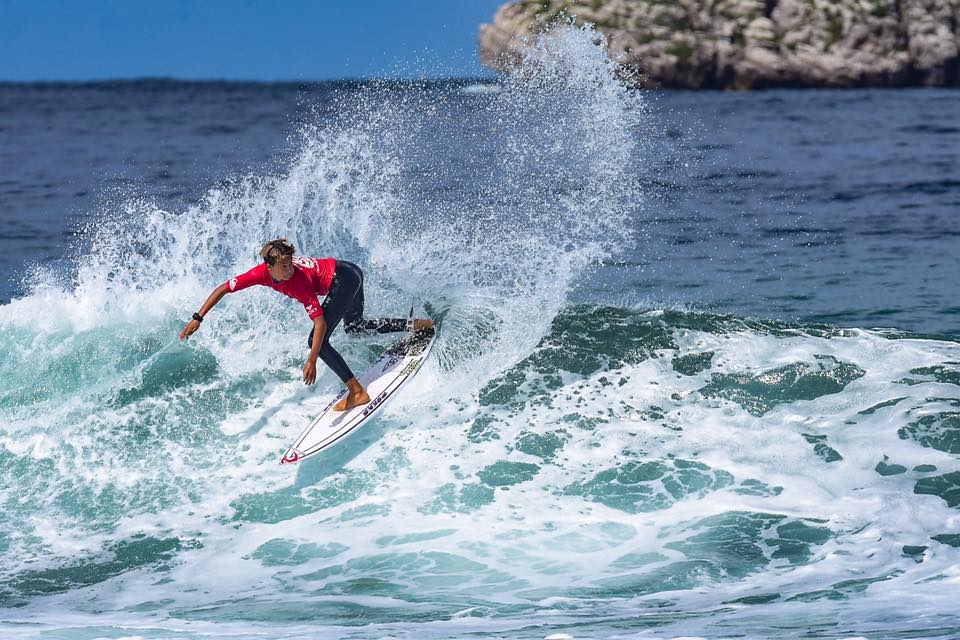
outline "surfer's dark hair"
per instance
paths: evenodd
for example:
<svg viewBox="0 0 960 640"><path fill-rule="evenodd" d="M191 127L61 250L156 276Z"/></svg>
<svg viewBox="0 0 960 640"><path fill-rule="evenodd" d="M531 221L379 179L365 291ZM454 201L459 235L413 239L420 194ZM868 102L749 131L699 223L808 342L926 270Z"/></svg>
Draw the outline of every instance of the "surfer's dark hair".
<svg viewBox="0 0 960 640"><path fill-rule="evenodd" d="M260 255L268 265L273 266L280 257L285 256L293 256L295 252L295 248L286 238L279 238L267 242L260 251Z"/></svg>

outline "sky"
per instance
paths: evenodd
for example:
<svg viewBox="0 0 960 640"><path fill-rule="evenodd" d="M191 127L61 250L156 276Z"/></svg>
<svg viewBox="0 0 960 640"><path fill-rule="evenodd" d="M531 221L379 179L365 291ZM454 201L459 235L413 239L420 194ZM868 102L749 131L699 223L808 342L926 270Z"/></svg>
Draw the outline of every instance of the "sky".
<svg viewBox="0 0 960 640"><path fill-rule="evenodd" d="M379 77L473 77L491 74L479 64L477 37L479 24L490 21L497 8L508 0L0 0L0 81L79 80L155 77L193 79L282 80L318 80Z"/></svg>

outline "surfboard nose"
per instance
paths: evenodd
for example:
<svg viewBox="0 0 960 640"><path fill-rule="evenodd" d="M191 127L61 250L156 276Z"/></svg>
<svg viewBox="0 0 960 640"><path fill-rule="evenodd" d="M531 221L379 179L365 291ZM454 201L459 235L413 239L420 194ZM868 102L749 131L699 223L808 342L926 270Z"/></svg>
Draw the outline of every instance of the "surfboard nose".
<svg viewBox="0 0 960 640"><path fill-rule="evenodd" d="M281 459L280 464L284 464L296 462L300 459L300 453L294 449L290 449Z"/></svg>

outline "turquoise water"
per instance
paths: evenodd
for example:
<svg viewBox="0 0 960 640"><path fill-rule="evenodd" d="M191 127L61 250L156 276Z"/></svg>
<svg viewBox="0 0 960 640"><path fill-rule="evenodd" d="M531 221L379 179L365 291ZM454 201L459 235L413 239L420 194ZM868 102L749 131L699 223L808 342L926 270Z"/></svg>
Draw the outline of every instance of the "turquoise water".
<svg viewBox="0 0 960 640"><path fill-rule="evenodd" d="M588 33L573 31L538 43L520 75L494 88L366 86L332 93L294 134L276 172L259 169L220 182L195 179L204 189L184 204L136 192L101 201L65 260L35 265L21 292L0 308L0 632L4 638L547 638L854 638L944 638L960 636L955 604L960 568L960 340L950 334L954 312L892 315L917 321L895 329L870 328L862 304L841 321L815 322L838 294L824 296L803 321L695 305L672 295L654 299L667 263L643 266L636 261L668 252L655 241L664 226L645 222L665 209L646 169L662 171L663 147L651 141L667 117L650 97L624 88ZM307 324L296 305L265 290L227 297L188 344L175 340L183 321L214 285L250 266L264 237L284 234L305 252L352 257L366 269L370 314L390 314L416 299L441 325L432 358L383 417L339 447L294 466L277 464L285 449L339 388L331 373L307 389L299 382ZM372 363L390 337L350 339L339 333L334 339L352 366ZM785 249L785 261L753 264L751 278L799 267L800 258ZM843 271L855 248L811 272ZM743 245L745 257L765 251Z"/></svg>

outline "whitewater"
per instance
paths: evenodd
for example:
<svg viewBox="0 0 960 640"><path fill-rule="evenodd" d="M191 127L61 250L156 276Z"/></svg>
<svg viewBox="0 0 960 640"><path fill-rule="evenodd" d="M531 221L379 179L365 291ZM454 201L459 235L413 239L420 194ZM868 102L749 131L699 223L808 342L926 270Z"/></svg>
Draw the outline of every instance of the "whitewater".
<svg viewBox="0 0 960 640"><path fill-rule="evenodd" d="M275 163L206 183L200 198L173 208L135 186L100 200L74 237L65 260L31 266L0 318L0 638L682 638L960 638L960 341L948 332L832 322L819 310L802 320L697 306L684 294L644 285L670 269L660 234L666 223L721 239L704 221L664 222L668 184L691 158L655 136L669 116L655 97L633 90L590 29L565 29L533 42L517 72L493 86L373 83L340 87L309 109ZM364 267L368 316L401 315L412 300L439 323L439 338L429 361L382 417L342 445L293 467L278 465L279 456L340 388L328 371L310 388L300 380L309 322L295 303L264 289L227 296L187 344L175 336L212 288L252 266L265 239L288 237L303 255L343 257ZM340 331L333 341L354 369L375 361L392 336L349 338ZM787 260L781 274L800 267L784 244L768 260ZM746 266L759 278L779 269L766 262ZM823 231L797 224L808 242ZM747 242L727 246L750 256Z"/></svg>

